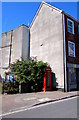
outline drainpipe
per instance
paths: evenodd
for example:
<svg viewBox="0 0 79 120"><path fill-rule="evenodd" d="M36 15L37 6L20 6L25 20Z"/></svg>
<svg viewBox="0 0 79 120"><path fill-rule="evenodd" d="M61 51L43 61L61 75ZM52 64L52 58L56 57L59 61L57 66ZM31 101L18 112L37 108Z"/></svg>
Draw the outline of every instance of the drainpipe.
<svg viewBox="0 0 79 120"><path fill-rule="evenodd" d="M13 32L13 29L11 32L11 38L10 49L9 61L9 66L10 68L11 60L11 55L12 43L12 38L13 34L12 36Z"/></svg>
<svg viewBox="0 0 79 120"><path fill-rule="evenodd" d="M30 57L30 27L28 27L29 33L28 38L29 36L28 43L28 60Z"/></svg>
<svg viewBox="0 0 79 120"><path fill-rule="evenodd" d="M67 92L67 73L66 66L67 68L66 57L66 47L65 34L65 16L63 11L62 15L63 13L63 34L64 46L64 88L65 86L64 91Z"/></svg>

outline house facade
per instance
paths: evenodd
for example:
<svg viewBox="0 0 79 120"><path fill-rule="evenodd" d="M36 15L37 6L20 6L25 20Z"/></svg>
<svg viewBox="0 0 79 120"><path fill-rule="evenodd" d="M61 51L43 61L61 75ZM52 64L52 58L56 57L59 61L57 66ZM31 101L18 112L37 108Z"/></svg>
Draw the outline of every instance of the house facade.
<svg viewBox="0 0 79 120"><path fill-rule="evenodd" d="M66 68L67 74L66 72L67 76L67 88L69 92L71 89L75 89L78 88L79 90L79 24L78 26L79 22L65 13L64 18L65 16L65 40L66 54Z"/></svg>
<svg viewBox="0 0 79 120"><path fill-rule="evenodd" d="M30 29L30 56L37 56L38 60L42 60L49 63L49 64L52 69L52 73L56 74L55 75L56 82L53 81L53 87L57 86L56 87L61 89L65 91L70 91L70 90L78 88L79 80L79 38L78 29L79 29L78 25L78 21L74 19L74 18L67 14L63 11L56 8L44 2L42 2L31 24Z"/></svg>
<svg viewBox="0 0 79 120"><path fill-rule="evenodd" d="M2 78L4 78L4 72L8 69L9 69L10 64L14 62L18 59L21 59L22 56L24 59L28 59L29 57L29 28L25 25L24 24L20 26L19 27L7 32L3 33L2 32L1 40L0 55L2 59L0 59L0 73Z"/></svg>

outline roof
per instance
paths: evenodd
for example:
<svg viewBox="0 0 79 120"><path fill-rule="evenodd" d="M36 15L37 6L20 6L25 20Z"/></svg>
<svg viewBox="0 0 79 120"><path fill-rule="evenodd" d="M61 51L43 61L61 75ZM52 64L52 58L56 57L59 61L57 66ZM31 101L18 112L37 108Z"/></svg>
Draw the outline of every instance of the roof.
<svg viewBox="0 0 79 120"><path fill-rule="evenodd" d="M33 24L39 12L42 7L43 3L44 4L52 8L53 9L54 9L60 12L61 13L63 13L71 18L76 21L79 22L79 21L70 15L68 14L64 11L53 6L43 1L42 1L36 13L36 14L33 19L30 26L30 29Z"/></svg>
<svg viewBox="0 0 79 120"><path fill-rule="evenodd" d="M64 14L71 18L77 22L79 22L79 20L76 19L64 11L63 12Z"/></svg>
<svg viewBox="0 0 79 120"><path fill-rule="evenodd" d="M30 26L30 29L33 24L37 16L43 5L44 4L52 8L53 9L57 10L57 11L61 12L63 11L59 9L43 1L42 1L36 13L36 14L33 19Z"/></svg>
<svg viewBox="0 0 79 120"><path fill-rule="evenodd" d="M28 29L29 27L24 24L22 24L16 28L13 29L6 32L2 32L2 34L4 34L12 31L16 29L17 29L22 26L26 26Z"/></svg>

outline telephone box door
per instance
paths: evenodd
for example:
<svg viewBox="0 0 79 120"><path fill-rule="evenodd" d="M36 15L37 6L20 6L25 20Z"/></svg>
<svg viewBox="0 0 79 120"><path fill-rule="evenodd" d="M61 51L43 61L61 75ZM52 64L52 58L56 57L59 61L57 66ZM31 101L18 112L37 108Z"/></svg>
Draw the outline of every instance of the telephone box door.
<svg viewBox="0 0 79 120"><path fill-rule="evenodd" d="M44 78L43 85L43 91L45 91L48 90L46 91L51 90L51 68L49 67L48 66L45 70Z"/></svg>

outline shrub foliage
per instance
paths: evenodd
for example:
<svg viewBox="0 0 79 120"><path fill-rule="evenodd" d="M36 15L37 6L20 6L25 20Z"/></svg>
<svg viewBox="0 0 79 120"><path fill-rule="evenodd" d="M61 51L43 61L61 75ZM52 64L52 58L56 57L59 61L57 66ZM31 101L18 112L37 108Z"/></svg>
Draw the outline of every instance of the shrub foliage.
<svg viewBox="0 0 79 120"><path fill-rule="evenodd" d="M2 88L2 93L12 94L20 92L19 91L19 86L18 82L13 82L7 81L9 82L4 82Z"/></svg>
<svg viewBox="0 0 79 120"><path fill-rule="evenodd" d="M44 70L45 68L48 64L42 61L37 61L37 59L35 58L31 58L27 61L22 58L20 59L22 60L18 60L12 64L11 64L10 68L11 72L14 72L17 76L17 80L16 81L20 83L18 84L26 83L24 84L29 83L30 87L30 91L41 91L42 89L43 84L42 81L43 83Z"/></svg>

